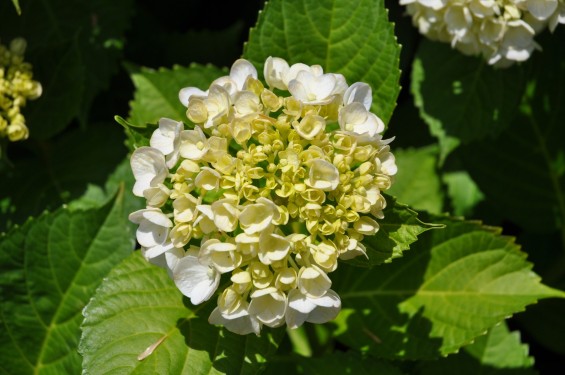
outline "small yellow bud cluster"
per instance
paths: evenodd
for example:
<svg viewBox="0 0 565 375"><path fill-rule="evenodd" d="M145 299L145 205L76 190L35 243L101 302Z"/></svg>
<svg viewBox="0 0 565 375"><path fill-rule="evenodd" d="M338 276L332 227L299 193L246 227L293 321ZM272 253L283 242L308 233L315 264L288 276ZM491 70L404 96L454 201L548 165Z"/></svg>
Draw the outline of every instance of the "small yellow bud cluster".
<svg viewBox="0 0 565 375"><path fill-rule="evenodd" d="M413 22L420 32L432 40L436 40L449 43L464 54L473 55L483 55L489 63L501 67L509 66L514 63L527 60L534 49L539 47L534 40L534 36L548 27L552 33L557 25L565 23L565 0L400 0L400 5L407 5L407 13L412 16Z"/></svg>
<svg viewBox="0 0 565 375"><path fill-rule="evenodd" d="M9 49L0 43L0 138L6 137L11 141L26 140L29 134L24 117L21 113L21 109L25 106L28 99L37 99L41 94L42 88L40 83L32 80L32 66L28 63L24 62L24 54L26 47L25 39L17 38L10 43Z"/></svg>
<svg viewBox="0 0 565 375"><path fill-rule="evenodd" d="M331 281L327 274L337 269L339 259L349 259L366 253L362 241L365 235L373 235L380 229L376 219L382 218L386 202L381 193L390 187L397 167L387 141L382 139L383 123L370 109L372 98L370 86L359 82L349 87L340 74L323 74L322 67L297 64L290 66L283 59L269 58L265 66L266 87L258 80L255 67L244 59L235 62L229 76L218 78L206 92L192 87L181 90L179 97L187 107L187 116L195 127L186 131L183 123L162 118L150 141L151 147L139 147L132 156L131 162L136 181L134 193L147 199L147 208L130 214L130 219L139 225L137 238L147 259L166 265L179 289L196 305L212 297L218 286L221 274L231 273L231 284L222 291L209 321L241 334L258 333L262 325L276 327L285 323L294 329L306 321L320 323L334 318L342 307L339 297L331 288Z"/></svg>

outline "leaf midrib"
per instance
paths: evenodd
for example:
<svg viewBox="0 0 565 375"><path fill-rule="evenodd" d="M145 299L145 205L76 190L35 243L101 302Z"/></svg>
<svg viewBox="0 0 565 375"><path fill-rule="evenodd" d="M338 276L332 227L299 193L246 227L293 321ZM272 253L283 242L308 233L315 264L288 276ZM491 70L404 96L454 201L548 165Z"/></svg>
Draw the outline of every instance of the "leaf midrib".
<svg viewBox="0 0 565 375"><path fill-rule="evenodd" d="M57 319L61 311L61 308L66 304L64 303L69 297L70 291L73 290L74 282L76 280L77 276L81 274L85 266L85 262L81 262L77 272L74 274L68 287L61 295L60 303L58 305L50 321L48 326L46 326L46 332L42 342L40 352L34 370L34 374L39 374L40 368L49 363L43 363L43 359L45 352L46 344L53 330L59 325ZM116 209L116 207L121 206L121 201L117 201L122 198L117 196L116 201L104 220L98 228L95 235L89 243L88 249L85 253L84 259L91 252L92 244L97 241L101 231L104 226ZM28 288L27 292L30 302L32 299ZM54 271L54 269L50 264L50 269ZM35 310L37 315L39 316L37 310ZM49 232L52 231L50 227Z"/></svg>

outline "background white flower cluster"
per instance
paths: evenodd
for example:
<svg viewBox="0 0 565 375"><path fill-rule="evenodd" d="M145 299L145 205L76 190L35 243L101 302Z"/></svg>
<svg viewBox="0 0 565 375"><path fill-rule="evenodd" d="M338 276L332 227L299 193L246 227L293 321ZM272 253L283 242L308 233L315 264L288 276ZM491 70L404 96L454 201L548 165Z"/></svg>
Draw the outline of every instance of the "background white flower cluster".
<svg viewBox="0 0 565 375"><path fill-rule="evenodd" d="M400 5L406 5L407 13L412 16L413 24L418 27L419 31L430 39L450 43L452 47L468 55L483 55L489 64L501 67L505 67L514 63L527 60L534 49L539 48L534 39L535 35L548 27L553 32L557 25L565 22L565 2L561 0L400 0Z"/></svg>
<svg viewBox="0 0 565 375"><path fill-rule="evenodd" d="M395 159L381 134L386 126L371 110L372 90L367 84L359 82L349 86L342 75L323 72L321 67L302 64L289 65L284 59L270 57L266 60L264 74L268 89L257 78L257 71L251 63L242 59L234 62L229 75L216 79L206 91L193 87L182 88L178 97L187 108L187 116L194 128L186 129L184 123L162 118L150 141L150 147L140 147L131 156L131 165L136 181L132 192L147 200L147 208L132 213L129 218L138 225L137 238L147 259L166 268L182 293L198 304L210 299L218 289L222 274L229 275L229 284L222 291L209 320L239 334L259 333L262 325L276 327L285 324L294 329L306 322L322 323L334 318L341 309L340 297L332 290L328 274L337 268L338 258L348 259L365 254L362 237L377 233L386 203L381 193L390 187L396 171Z"/></svg>

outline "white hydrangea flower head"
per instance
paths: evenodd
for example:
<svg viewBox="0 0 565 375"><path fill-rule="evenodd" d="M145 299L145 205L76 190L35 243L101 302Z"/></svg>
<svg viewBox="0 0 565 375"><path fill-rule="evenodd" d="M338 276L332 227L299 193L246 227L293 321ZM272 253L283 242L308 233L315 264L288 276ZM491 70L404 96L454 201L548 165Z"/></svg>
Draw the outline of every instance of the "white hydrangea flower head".
<svg viewBox="0 0 565 375"><path fill-rule="evenodd" d="M138 240L146 259L167 269L180 291L195 304L203 303L218 293L217 305L208 320L238 334L260 333L262 326L277 327L285 324L294 329L306 322L323 323L335 318L341 308L341 300L333 289L330 274L338 268L339 260L367 256L362 238L376 234L387 202L381 193L390 187L397 169L389 144L393 139L383 140L384 122L371 112L372 94L369 84L357 82L349 86L341 74L325 73L319 65L290 64L282 58L270 57L265 62L264 75L267 87L258 80L257 71L250 62L241 59L235 62L228 76L218 78L205 90L193 87L183 88L178 96L186 107L189 126L169 119L162 119L151 138L150 147L140 147L132 154L131 163L136 181L133 193L146 198L148 208L130 214L130 219L139 225ZM218 291L222 274L229 275L230 284Z"/></svg>
<svg viewBox="0 0 565 375"><path fill-rule="evenodd" d="M430 39L450 43L452 47L468 55L482 55L492 65L500 67L506 67L518 62L527 60L535 49L540 49L534 40L534 36L548 27L552 33L558 24L565 24L565 0L400 0L400 5L406 5L407 13L412 17L413 23L420 31Z"/></svg>

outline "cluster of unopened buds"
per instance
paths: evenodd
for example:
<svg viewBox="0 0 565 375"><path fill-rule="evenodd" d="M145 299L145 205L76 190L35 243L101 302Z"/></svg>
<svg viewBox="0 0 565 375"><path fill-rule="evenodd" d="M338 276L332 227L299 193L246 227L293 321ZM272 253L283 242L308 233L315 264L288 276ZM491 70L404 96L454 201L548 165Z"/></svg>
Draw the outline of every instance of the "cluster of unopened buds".
<svg viewBox="0 0 565 375"><path fill-rule="evenodd" d="M362 241L365 236L374 234L380 229L376 219L382 218L386 202L380 192L389 188L397 169L387 141L382 139L385 124L370 110L372 102L371 87L359 81L349 87L341 74L323 73L321 66L290 65L283 59L270 57L265 61L264 76L268 89L259 81L255 67L243 58L234 63L229 74L214 81L206 92L193 87L183 88L178 96L187 109L187 116L194 127L164 117L150 139L150 147L138 147L132 155L131 164L136 181L133 193L146 199L148 207L130 214L130 220L138 224L137 238L145 258L166 268L180 291L196 305L210 299L219 287L221 275L230 275L208 320L239 334L259 333L262 326L277 327L286 323L289 328L300 327L304 322L323 323L332 319L340 312L341 302L327 274L337 269L339 259L347 259L366 254Z"/></svg>
<svg viewBox="0 0 565 375"><path fill-rule="evenodd" d="M27 100L37 99L42 94L42 87L40 83L33 80L32 67L29 63L24 62L24 54L26 47L25 39L17 38L11 41L9 48L0 43L0 138L7 138L11 141L23 140L28 138L29 132L25 123L25 119L21 112L21 108L25 107Z"/></svg>
<svg viewBox="0 0 565 375"><path fill-rule="evenodd" d="M534 36L548 26L552 33L558 24L565 24L565 0L400 0L400 5L406 5L408 14L412 16L413 22L420 32L431 39L449 43L464 54L473 55L483 55L489 64L501 67L509 66L515 62L525 61L529 58L533 50L539 47L534 40Z"/></svg>

